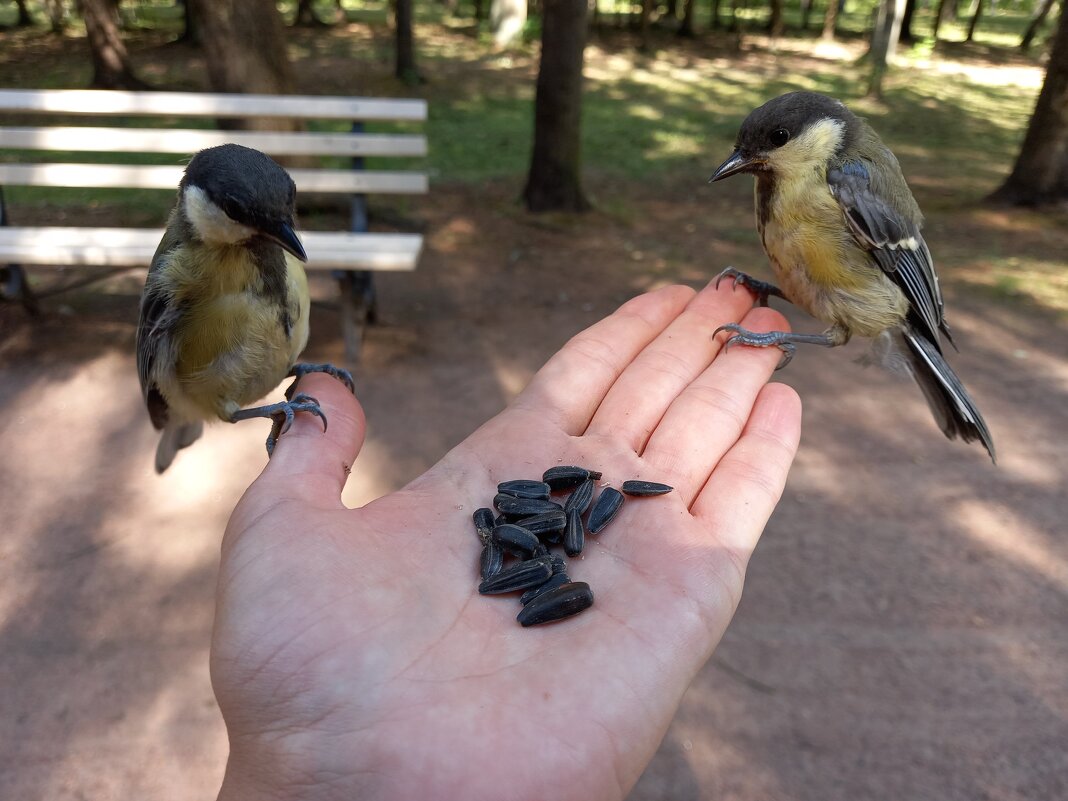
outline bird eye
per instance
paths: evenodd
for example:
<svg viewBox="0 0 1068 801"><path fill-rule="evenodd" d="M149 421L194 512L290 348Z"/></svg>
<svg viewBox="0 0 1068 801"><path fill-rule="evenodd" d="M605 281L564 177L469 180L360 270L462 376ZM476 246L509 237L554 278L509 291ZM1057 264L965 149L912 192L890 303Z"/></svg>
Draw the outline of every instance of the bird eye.
<svg viewBox="0 0 1068 801"><path fill-rule="evenodd" d="M774 147L780 147L784 145L789 141L790 137L789 131L783 128L778 128L771 132L769 139Z"/></svg>

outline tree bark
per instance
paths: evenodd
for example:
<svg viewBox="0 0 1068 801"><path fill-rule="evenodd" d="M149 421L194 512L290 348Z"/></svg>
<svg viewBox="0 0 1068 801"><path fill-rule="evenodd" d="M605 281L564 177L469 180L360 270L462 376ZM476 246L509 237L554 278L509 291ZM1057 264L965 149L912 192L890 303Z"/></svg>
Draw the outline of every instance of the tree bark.
<svg viewBox="0 0 1068 801"><path fill-rule="evenodd" d="M586 0L543 0L543 11L540 64L536 84L534 140L530 170L523 195L527 207L531 212L556 211L582 212L590 207L581 187L581 130L583 59L587 31Z"/></svg>
<svg viewBox="0 0 1068 801"><path fill-rule="evenodd" d="M420 82L420 77L416 67L416 62L413 35L413 0L393 0L394 7L395 47L395 66L394 75L405 83L414 84Z"/></svg>
<svg viewBox="0 0 1068 801"><path fill-rule="evenodd" d="M527 0L492 0L490 11L490 27L495 46L502 48L508 47L518 39L522 32L527 16Z"/></svg>
<svg viewBox="0 0 1068 801"><path fill-rule="evenodd" d="M934 19L933 25L932 37L937 44L940 27L953 5L947 0L940 0Z"/></svg>
<svg viewBox="0 0 1068 801"><path fill-rule="evenodd" d="M971 18L965 42L972 42L974 38L974 34L982 13L983 4L983 0L975 0L975 7Z"/></svg>
<svg viewBox="0 0 1068 801"><path fill-rule="evenodd" d="M872 69L867 96L878 99L882 99L882 84L888 65L893 58L900 30L900 25L903 15L905 0L882 0L877 13L875 26L873 30L869 53Z"/></svg>
<svg viewBox="0 0 1068 801"><path fill-rule="evenodd" d="M283 21L273 0L186 0L198 21L210 84L215 91L231 93L284 94L293 92L293 77L287 54ZM251 119L247 121L221 121L220 126L232 129L237 127L255 130L276 130L282 127L276 119ZM296 129L295 122L287 128Z"/></svg>
<svg viewBox="0 0 1068 801"><path fill-rule="evenodd" d="M821 38L826 41L833 41L836 37L836 26L839 7L839 0L827 0L827 8L825 14L822 34Z"/></svg>
<svg viewBox="0 0 1068 801"><path fill-rule="evenodd" d="M1011 205L1030 206L1068 202L1068 13L1062 12L1051 50L1044 82L1018 157L1011 174L1005 182L990 198L994 201Z"/></svg>
<svg viewBox="0 0 1068 801"><path fill-rule="evenodd" d="M328 27L332 24L319 17L315 12L313 0L299 0L293 22L293 26L298 27Z"/></svg>
<svg viewBox="0 0 1068 801"><path fill-rule="evenodd" d="M640 32L639 49L643 52L648 52L650 44L649 37L653 0L641 0L640 21Z"/></svg>
<svg viewBox="0 0 1068 801"><path fill-rule="evenodd" d="M910 45L915 42L915 37L912 32L911 28L916 5L916 0L906 0L898 41L898 43Z"/></svg>
<svg viewBox="0 0 1068 801"><path fill-rule="evenodd" d="M694 38L695 34L694 22L695 12L695 0L684 0L683 11L683 16L676 35L685 38Z"/></svg>
<svg viewBox="0 0 1068 801"><path fill-rule="evenodd" d="M43 4L50 23L50 31L54 34L61 34L65 29L68 23L66 6L63 0L44 0Z"/></svg>
<svg viewBox="0 0 1068 801"><path fill-rule="evenodd" d="M1019 46L1022 51L1027 51L1030 47L1038 31L1050 12L1054 4L1055 0L1043 0L1041 4L1036 10L1022 38Z"/></svg>
<svg viewBox="0 0 1068 801"><path fill-rule="evenodd" d="M78 0L78 9L84 20L93 67L92 87L103 89L144 89L147 85L136 76L120 33L118 15L118 4L113 0Z"/></svg>
<svg viewBox="0 0 1068 801"><path fill-rule="evenodd" d="M16 27L25 27L33 25L33 18L28 9L26 0L15 0L18 14L16 22Z"/></svg>
<svg viewBox="0 0 1068 801"><path fill-rule="evenodd" d="M783 0L769 0L770 10L770 14L767 27L769 34L772 38L778 38L782 36L784 30L783 15Z"/></svg>

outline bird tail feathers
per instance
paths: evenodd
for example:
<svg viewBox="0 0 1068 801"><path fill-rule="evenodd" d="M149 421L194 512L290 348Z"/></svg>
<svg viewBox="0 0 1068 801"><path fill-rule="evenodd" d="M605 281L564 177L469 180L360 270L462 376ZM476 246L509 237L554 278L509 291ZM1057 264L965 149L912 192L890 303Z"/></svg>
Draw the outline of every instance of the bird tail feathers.
<svg viewBox="0 0 1068 801"><path fill-rule="evenodd" d="M163 430L156 452L155 467L157 473L162 473L169 467L179 450L189 446L201 436L204 424L200 421L185 423L168 423Z"/></svg>
<svg viewBox="0 0 1068 801"><path fill-rule="evenodd" d="M900 331L905 347L900 349L907 360L907 367L922 391L941 430L950 439L960 438L967 442L980 440L996 464L996 453L991 434L981 414L959 379L936 348L929 340L906 326Z"/></svg>

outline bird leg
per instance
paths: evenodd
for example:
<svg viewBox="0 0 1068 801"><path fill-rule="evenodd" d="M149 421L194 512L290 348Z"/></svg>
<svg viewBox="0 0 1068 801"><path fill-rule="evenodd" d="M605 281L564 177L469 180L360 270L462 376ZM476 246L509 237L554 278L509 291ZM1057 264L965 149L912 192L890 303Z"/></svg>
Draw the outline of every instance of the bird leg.
<svg viewBox="0 0 1068 801"><path fill-rule="evenodd" d="M715 281L716 289L724 278L732 278L734 289L740 285L749 287L757 297L759 306L768 307L768 297L773 295L790 302L782 290L773 284L752 277L732 267L727 267L717 277Z"/></svg>
<svg viewBox="0 0 1068 801"><path fill-rule="evenodd" d="M821 334L807 334L777 331L761 333L749 331L734 322L720 326L714 333L713 338L721 331L729 331L735 334L726 341L725 349L734 344L740 344L757 347L778 347L783 353L782 359L775 369L779 370L786 366L794 357L797 344L813 344L828 347L835 347L845 344L849 338L849 331L842 327L834 326Z"/></svg>
<svg viewBox="0 0 1068 801"><path fill-rule="evenodd" d="M351 392L355 395L355 388L352 376L348 370L336 367L327 363L322 364L308 363L296 363L287 374L296 379L286 391L285 395L287 399L291 398L299 381L304 375L315 372L325 373L344 383Z"/></svg>
<svg viewBox="0 0 1068 801"><path fill-rule="evenodd" d="M316 399L301 392L287 401L246 409L239 409L230 415L229 422L234 423L243 420L257 418L273 419L272 429L266 441L267 452L271 457L279 436L286 433L292 425L296 412L307 412L322 419L325 434L328 423L326 416L321 410Z"/></svg>

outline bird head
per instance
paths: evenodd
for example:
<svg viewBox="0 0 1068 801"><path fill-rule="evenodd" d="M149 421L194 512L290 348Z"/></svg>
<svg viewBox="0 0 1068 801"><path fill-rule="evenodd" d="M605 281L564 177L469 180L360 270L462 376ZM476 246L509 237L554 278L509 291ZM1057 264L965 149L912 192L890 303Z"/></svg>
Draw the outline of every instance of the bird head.
<svg viewBox="0 0 1068 801"><path fill-rule="evenodd" d="M734 151L713 174L709 181L716 181L741 173L768 173L787 176L810 167L815 168L824 165L846 149L856 134L859 121L840 101L813 92L792 92L773 99L751 112L742 124L737 137Z"/></svg>
<svg viewBox="0 0 1068 801"><path fill-rule="evenodd" d="M295 200L295 184L286 171L274 161L260 151L234 144L227 144L199 151L188 164L179 187L179 200L181 208L197 236L207 243L237 245L259 237L273 242L302 261L307 261L306 253L294 230Z"/></svg>

